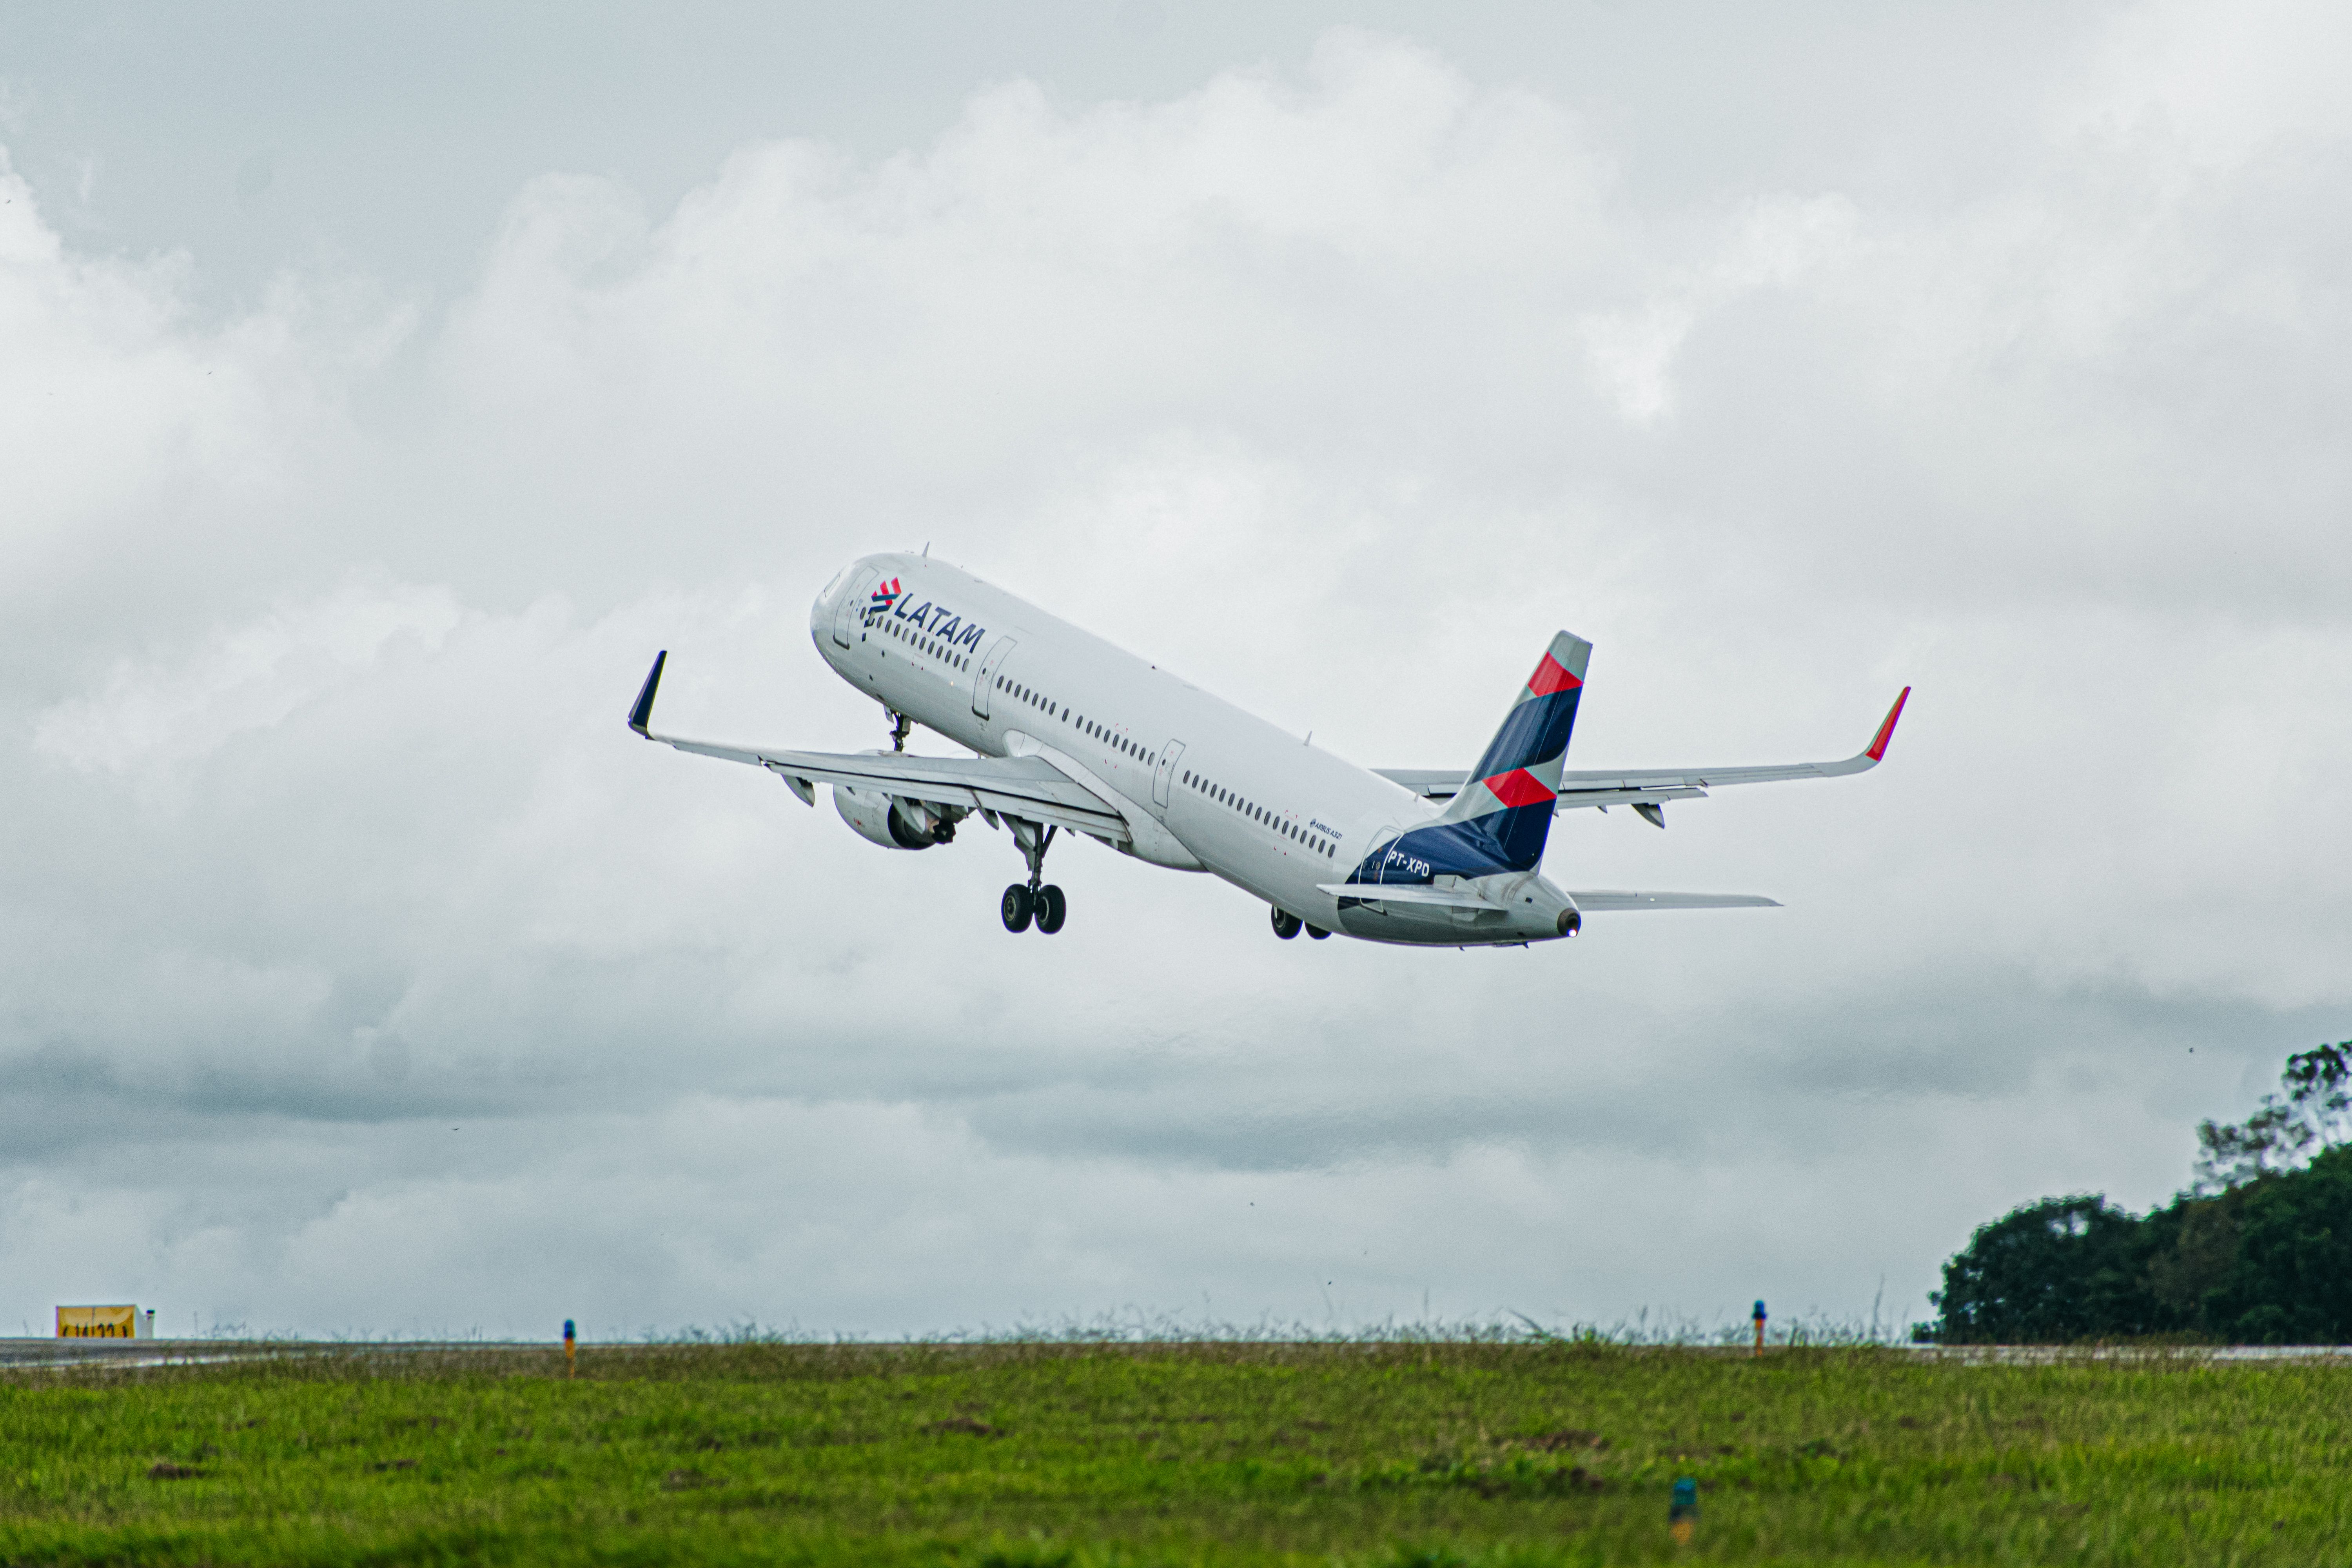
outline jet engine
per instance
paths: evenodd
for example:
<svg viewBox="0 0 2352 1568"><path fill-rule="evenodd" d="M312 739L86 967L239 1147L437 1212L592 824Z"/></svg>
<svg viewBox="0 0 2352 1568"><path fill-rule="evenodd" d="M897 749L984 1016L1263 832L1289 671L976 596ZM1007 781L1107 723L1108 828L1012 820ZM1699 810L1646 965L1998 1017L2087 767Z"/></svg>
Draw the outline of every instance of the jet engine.
<svg viewBox="0 0 2352 1568"><path fill-rule="evenodd" d="M952 841L958 812L931 806L924 803L835 784L833 790L835 806L843 820L861 837L887 849L919 850Z"/></svg>

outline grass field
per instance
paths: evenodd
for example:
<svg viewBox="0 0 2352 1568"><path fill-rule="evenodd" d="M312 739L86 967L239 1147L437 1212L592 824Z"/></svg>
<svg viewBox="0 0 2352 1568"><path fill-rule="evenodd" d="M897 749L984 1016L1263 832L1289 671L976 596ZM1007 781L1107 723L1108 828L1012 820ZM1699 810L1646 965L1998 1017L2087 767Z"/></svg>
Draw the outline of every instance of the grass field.
<svg viewBox="0 0 2352 1568"><path fill-rule="evenodd" d="M2352 1368L2304 1364L2206 1365L2189 1359L1968 1366L1870 1350L1789 1350L1756 1361L1720 1352L1573 1343L811 1346L759 1343L584 1350L572 1382L558 1352L353 1351L199 1368L9 1374L0 1389L0 1558L14 1563L1535 1563L1606 1562L2295 1563L2346 1561L2352 1551ZM1684 1475L1698 1479L1702 1518L1687 1547L1667 1537L1668 1492Z"/></svg>

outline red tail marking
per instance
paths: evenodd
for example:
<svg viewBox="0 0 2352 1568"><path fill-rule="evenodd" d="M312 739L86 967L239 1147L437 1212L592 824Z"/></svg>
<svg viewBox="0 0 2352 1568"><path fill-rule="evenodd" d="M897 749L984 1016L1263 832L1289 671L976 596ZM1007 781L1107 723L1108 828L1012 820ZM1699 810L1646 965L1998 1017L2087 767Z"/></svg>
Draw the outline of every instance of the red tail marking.
<svg viewBox="0 0 2352 1568"><path fill-rule="evenodd" d="M1580 679L1570 673L1547 652L1542 658L1528 683L1530 693L1536 696L1546 696L1559 691L1578 689L1581 684Z"/></svg>
<svg viewBox="0 0 2352 1568"><path fill-rule="evenodd" d="M1906 686L1898 696L1864 754L1874 763L1881 761L1893 734L1898 719L1912 689Z"/></svg>
<svg viewBox="0 0 2352 1568"><path fill-rule="evenodd" d="M1555 792L1542 784L1524 768L1480 781L1507 807L1516 807L1554 801L1557 797Z"/></svg>

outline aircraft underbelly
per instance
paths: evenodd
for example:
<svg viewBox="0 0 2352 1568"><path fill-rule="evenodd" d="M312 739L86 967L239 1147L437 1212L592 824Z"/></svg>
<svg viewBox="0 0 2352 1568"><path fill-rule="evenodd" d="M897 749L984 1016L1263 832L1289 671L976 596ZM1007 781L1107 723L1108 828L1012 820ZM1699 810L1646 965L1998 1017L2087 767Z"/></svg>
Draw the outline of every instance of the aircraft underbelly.
<svg viewBox="0 0 2352 1568"><path fill-rule="evenodd" d="M1459 946L1527 942L1528 934L1513 931L1507 911L1459 911L1394 905L1374 906L1342 900L1339 911L1339 931L1364 940L1401 944Z"/></svg>

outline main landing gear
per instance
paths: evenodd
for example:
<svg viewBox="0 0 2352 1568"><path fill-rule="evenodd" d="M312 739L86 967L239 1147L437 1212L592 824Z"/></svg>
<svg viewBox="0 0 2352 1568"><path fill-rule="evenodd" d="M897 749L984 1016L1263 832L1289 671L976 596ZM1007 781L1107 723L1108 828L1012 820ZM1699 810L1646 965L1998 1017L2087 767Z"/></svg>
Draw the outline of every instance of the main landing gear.
<svg viewBox="0 0 2352 1568"><path fill-rule="evenodd" d="M1008 931L1017 932L1029 929L1033 922L1041 934L1055 934L1062 929L1066 916L1066 899L1059 886L1041 884L1044 856L1057 830L1008 816L1004 819L1028 862L1029 881L1006 887L1000 904L1003 921Z"/></svg>
<svg viewBox="0 0 2352 1568"><path fill-rule="evenodd" d="M1286 941L1294 939L1303 929L1311 939L1318 941L1325 940L1330 935L1327 930L1305 923L1300 918L1274 906L1271 910L1272 929L1279 939Z"/></svg>
<svg viewBox="0 0 2352 1568"><path fill-rule="evenodd" d="M892 752L903 753L905 743L911 732L913 722L908 716L886 707L886 711L891 722L889 731Z"/></svg>

